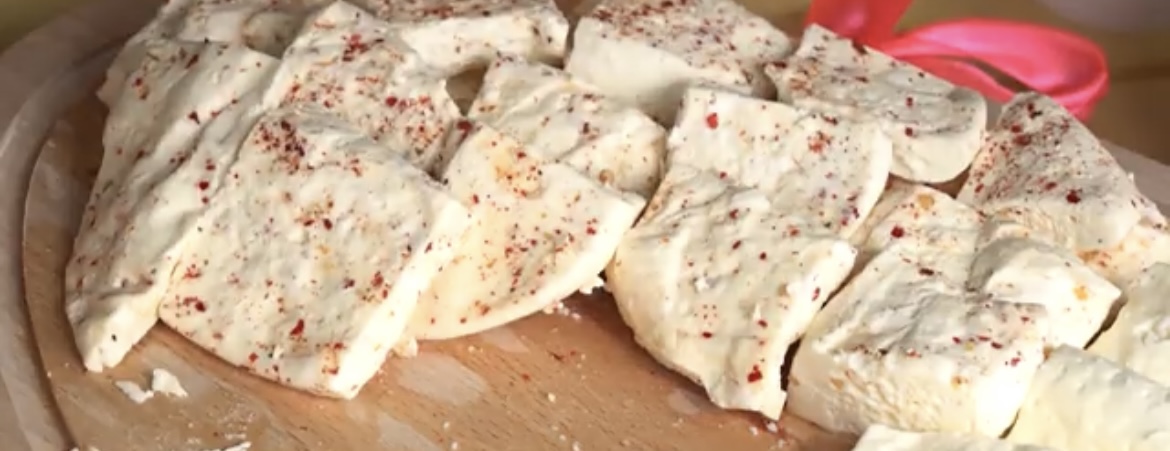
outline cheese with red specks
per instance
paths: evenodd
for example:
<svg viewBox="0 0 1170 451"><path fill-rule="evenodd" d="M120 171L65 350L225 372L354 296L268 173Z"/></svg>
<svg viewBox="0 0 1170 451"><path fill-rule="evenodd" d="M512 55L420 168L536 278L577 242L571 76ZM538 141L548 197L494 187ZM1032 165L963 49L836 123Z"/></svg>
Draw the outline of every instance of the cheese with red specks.
<svg viewBox="0 0 1170 451"><path fill-rule="evenodd" d="M380 367L390 351L399 341L419 298L444 265L449 263L469 222L468 210L424 173L332 115L311 107L266 112L252 129L222 179L212 182L210 203L177 266L159 311L162 321L188 339L230 363L287 386L331 397L352 398Z"/></svg>
<svg viewBox="0 0 1170 451"><path fill-rule="evenodd" d="M1004 237L991 242L981 248L972 265L967 287L1009 301L1044 305L1048 309L1051 325L1051 345L1067 344L1079 348L1086 346L1104 324L1115 302L1122 293L1119 289L1082 262L1070 251L1028 237Z"/></svg>
<svg viewBox="0 0 1170 451"><path fill-rule="evenodd" d="M1127 369L1123 366L1074 347L1061 346L1052 351L1034 378L1025 402L1007 439L1013 442L1047 446L1066 451L1162 451L1170 449L1170 388Z"/></svg>
<svg viewBox="0 0 1170 451"><path fill-rule="evenodd" d="M765 193L774 209L802 219L807 226L833 236L847 238L860 227L882 194L887 181L891 162L890 142L874 127L819 113L811 113L779 103L757 99L716 89L695 87L687 90L682 99L682 107L668 141L670 165L681 165L712 172L734 185L752 187Z"/></svg>
<svg viewBox="0 0 1170 451"><path fill-rule="evenodd" d="M646 202L636 195L609 188L571 166L546 159L490 126L476 123L441 177L446 188L471 210L471 224L453 261L445 267L420 301L410 327L410 335L422 339L443 339L478 333L540 311L591 285L612 257L622 236L631 228Z"/></svg>
<svg viewBox="0 0 1170 451"><path fill-rule="evenodd" d="M1058 245L1079 252L1107 250L1118 247L1148 213L1149 201L1139 193L1133 181L1088 129L1052 99L1033 93L1018 94L1005 106L997 124L990 130L984 146L978 155L957 198L990 216L1011 220L1048 236Z"/></svg>
<svg viewBox="0 0 1170 451"><path fill-rule="evenodd" d="M942 433L934 432L914 432L901 430L878 424L868 427L852 451L1059 451L1054 449L1038 446L1015 444L1004 440L971 434Z"/></svg>
<svg viewBox="0 0 1170 451"><path fill-rule="evenodd" d="M483 86L468 113L469 118L483 122L518 140L543 158L562 162L596 178L605 184L649 198L658 186L665 162L666 131L646 115L603 94L599 89L580 79L555 68L538 63L527 62L515 57L501 57L494 61L485 75Z"/></svg>
<svg viewBox="0 0 1170 451"><path fill-rule="evenodd" d="M780 99L798 106L845 116L878 124L893 142L893 174L908 180L929 183L943 182L956 178L969 166L979 149L987 117L986 100L976 91L956 86L915 67L841 37L815 23L806 28L799 47L790 58L767 65L765 71L776 85Z"/></svg>
<svg viewBox="0 0 1170 451"><path fill-rule="evenodd" d="M447 91L445 78L399 38L389 24L348 3L337 2L309 17L303 28L286 51L272 83L265 95L265 105L270 108L295 105L316 105L359 127L379 142L424 170L436 171L448 157L455 143L450 142L457 134L451 132L462 115Z"/></svg>
<svg viewBox="0 0 1170 451"><path fill-rule="evenodd" d="M276 60L238 45L187 43L159 40L143 47L142 65L130 72L108 115L103 136L104 158L73 246L73 254L65 269L65 308L85 369L96 372L116 365L158 320L158 307L169 275L188 240L192 226L205 209L199 181L218 174L232 160L238 140L233 141L230 125L246 120L248 109L256 104L247 97L270 78Z"/></svg>
<svg viewBox="0 0 1170 451"><path fill-rule="evenodd" d="M1142 220L1122 241L1118 246L1107 250L1081 252L1080 256L1083 261L1118 286L1127 286L1139 277L1143 271L1159 263L1170 263L1170 234L1164 220L1159 213L1155 218Z"/></svg>
<svg viewBox="0 0 1170 451"><path fill-rule="evenodd" d="M569 22L551 0L361 0L375 14L391 23L395 32L430 64L446 75L451 76L469 69L485 67L499 54L515 55L530 60L547 63L559 63L564 56L569 30Z"/></svg>
<svg viewBox="0 0 1170 451"><path fill-rule="evenodd" d="M964 433L997 436L1010 426L1044 354L1050 323L1044 305L1004 301L987 294L967 292L963 286L920 264L915 260L924 250L896 242L873 258L827 305L812 322L793 361L788 386L788 411L830 431L858 434L876 423L907 430Z"/></svg>
<svg viewBox="0 0 1170 451"><path fill-rule="evenodd" d="M786 56L790 46L789 38L764 19L753 14L733 0L696 0L674 1L646 0L602 0L578 22L574 34L574 44L564 66L568 72L595 85L615 99L637 106L664 124L673 123L680 97L688 86L702 84L763 98L771 98L775 90L763 72L763 64Z"/></svg>
<svg viewBox="0 0 1170 451"><path fill-rule="evenodd" d="M1088 350L1093 353L1117 362L1142 375L1165 385L1170 385L1170 264L1158 263L1139 274L1125 289L1126 302L1110 328L1101 334Z"/></svg>

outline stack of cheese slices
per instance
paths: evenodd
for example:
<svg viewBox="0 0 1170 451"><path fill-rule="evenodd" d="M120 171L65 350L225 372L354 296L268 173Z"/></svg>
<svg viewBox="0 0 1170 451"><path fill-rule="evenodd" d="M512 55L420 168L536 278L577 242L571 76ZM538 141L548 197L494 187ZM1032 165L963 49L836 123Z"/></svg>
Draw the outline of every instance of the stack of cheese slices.
<svg viewBox="0 0 1170 451"><path fill-rule="evenodd" d="M1050 99L1032 93L1016 96L989 127L983 97L812 25L794 50L785 34L730 0L602 0L581 17L568 50L569 22L550 0L173 0L119 53L98 96L110 107L101 166L66 273L67 311L85 367L94 372L116 365L158 320L231 364L287 386L328 396L353 398L391 353L410 356L419 341L475 334L548 308L579 290L607 287L639 344L666 366L696 381L720 407L755 411L775 420L784 411L839 433L863 434L857 450L1170 450L1170 265L1166 220L1086 128ZM447 79L486 66L482 87L466 113L449 96ZM931 186L955 180L963 184L955 197Z"/></svg>

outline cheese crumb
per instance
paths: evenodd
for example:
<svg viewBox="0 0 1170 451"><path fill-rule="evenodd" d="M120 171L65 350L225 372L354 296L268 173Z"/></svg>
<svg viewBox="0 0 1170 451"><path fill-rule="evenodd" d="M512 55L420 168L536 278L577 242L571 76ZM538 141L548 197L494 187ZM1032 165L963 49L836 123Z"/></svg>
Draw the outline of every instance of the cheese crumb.
<svg viewBox="0 0 1170 451"><path fill-rule="evenodd" d="M758 436L759 432L759 430L756 426L753 426L749 427L749 430L753 436Z"/></svg>
<svg viewBox="0 0 1170 451"><path fill-rule="evenodd" d="M459 448L459 443L455 441L452 441L450 445L450 450L458 450Z"/></svg>
<svg viewBox="0 0 1170 451"><path fill-rule="evenodd" d="M131 381L121 380L123 381L116 381L115 384L118 389L122 391L124 395L136 404L141 404L153 397L154 393L149 390L144 390L137 384Z"/></svg>
<svg viewBox="0 0 1170 451"><path fill-rule="evenodd" d="M185 398L189 396L176 376L164 369L157 368L152 371L151 391L179 398Z"/></svg>
<svg viewBox="0 0 1170 451"><path fill-rule="evenodd" d="M442 424L442 429L444 430L448 430L450 427L450 422L448 421L444 421Z"/></svg>
<svg viewBox="0 0 1170 451"><path fill-rule="evenodd" d="M234 445L224 448L216 450L217 449L207 450L210 451L248 451L251 447L251 442L245 441Z"/></svg>
<svg viewBox="0 0 1170 451"><path fill-rule="evenodd" d="M571 446L572 447L572 451L581 451L581 447L579 443L579 442L574 441Z"/></svg>
<svg viewBox="0 0 1170 451"><path fill-rule="evenodd" d="M549 402L555 403L556 401L556 395L553 393L549 392L546 396Z"/></svg>
<svg viewBox="0 0 1170 451"><path fill-rule="evenodd" d="M628 447L632 446L633 443L631 439L627 438L623 438L620 443L623 447Z"/></svg>
<svg viewBox="0 0 1170 451"><path fill-rule="evenodd" d="M777 423L769 421L765 424L767 430L772 433L778 433L779 429Z"/></svg>
<svg viewBox="0 0 1170 451"><path fill-rule="evenodd" d="M417 356L418 352L418 341L412 338L408 338L400 342L392 348L393 354L400 357L408 358Z"/></svg>
<svg viewBox="0 0 1170 451"><path fill-rule="evenodd" d="M693 284L696 292L702 292L707 290L710 286L706 278L700 276L695 278Z"/></svg>

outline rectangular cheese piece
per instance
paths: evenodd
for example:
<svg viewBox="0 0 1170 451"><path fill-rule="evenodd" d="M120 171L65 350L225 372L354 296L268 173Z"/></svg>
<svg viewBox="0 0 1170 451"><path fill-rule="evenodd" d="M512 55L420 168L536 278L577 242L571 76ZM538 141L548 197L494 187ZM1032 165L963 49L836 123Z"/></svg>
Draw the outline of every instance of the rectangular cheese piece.
<svg viewBox="0 0 1170 451"><path fill-rule="evenodd" d="M1059 451L1055 449L1038 446L1014 444L1008 441L976 435L966 434L927 432L922 433L899 430L882 425L874 425L868 428L852 451Z"/></svg>
<svg viewBox="0 0 1170 451"><path fill-rule="evenodd" d="M753 14L733 0L660 1L656 0L602 0L578 22L574 35L573 48L565 64L567 71L595 85L618 100L635 105L665 124L672 123L680 97L689 85L702 84L763 98L771 98L775 88L763 74L763 64L786 56L790 46L789 38L762 18Z"/></svg>
<svg viewBox="0 0 1170 451"><path fill-rule="evenodd" d="M1116 248L1147 213L1147 202L1128 175L1088 129L1052 99L1034 93L1018 94L1005 106L997 124L990 130L984 146L971 167L970 173L957 198L989 215L1009 219L1052 237L1058 245L1080 252Z"/></svg>
<svg viewBox="0 0 1170 451"><path fill-rule="evenodd" d="M443 269L419 304L410 328L411 336L422 339L442 339L477 333L538 312L593 284L612 257L622 237L632 226L646 203L638 196L612 189L567 165L550 161L489 126L480 124L470 131L442 176L443 184L470 209L472 222L454 260Z"/></svg>
<svg viewBox="0 0 1170 451"><path fill-rule="evenodd" d="M954 179L966 169L979 150L987 115L986 102L980 94L972 90L956 86L923 70L841 37L814 23L806 28L797 51L786 61L770 63L764 70L777 86L780 99L798 106L877 123L893 143L893 174L911 181L935 183Z"/></svg>
<svg viewBox="0 0 1170 451"><path fill-rule="evenodd" d="M395 32L429 64L449 77L469 69L485 67L499 54L515 55L525 59L552 64L560 62L564 57L570 24L552 0L362 0L375 14L391 23Z"/></svg>
<svg viewBox="0 0 1170 451"><path fill-rule="evenodd" d="M839 237L848 238L862 223L879 199L887 182L891 159L890 143L876 128L823 114L811 113L782 104L710 88L696 87L687 90L682 99L682 107L668 141L670 163L712 172L736 185L756 188L765 193L776 210L801 219L807 225Z"/></svg>
<svg viewBox="0 0 1170 451"><path fill-rule="evenodd" d="M1164 451L1170 448L1170 389L1108 360L1069 346L1062 346L1052 351L1036 375L1017 420L1007 439L1014 442L1048 446L1065 451Z"/></svg>
<svg viewBox="0 0 1170 451"><path fill-rule="evenodd" d="M326 396L352 398L379 369L391 348L398 343L420 295L454 255L454 247L468 225L468 211L427 175L325 111L299 108L267 112L251 131L225 178L208 182L209 205L175 271L158 314L168 326L224 360L280 384Z"/></svg>
<svg viewBox="0 0 1170 451"><path fill-rule="evenodd" d="M74 243L73 254L65 269L65 308L86 370L97 371L116 365L158 320L157 310L166 282L194 222L206 208L201 180L222 176L224 167L233 157L242 136L235 134L236 123L247 122L249 108L257 103L246 96L269 79L276 60L237 45L185 43L157 40L144 47L143 64L129 75L107 118L103 139L104 158Z"/></svg>
<svg viewBox="0 0 1170 451"><path fill-rule="evenodd" d="M510 55L494 60L484 77L483 86L467 114L470 118L483 122L518 140L545 159L562 162L620 190L633 192L645 198L652 196L664 171L666 130L635 108L627 106L602 94L599 89L560 70L538 63L526 62Z"/></svg>
<svg viewBox="0 0 1170 451"><path fill-rule="evenodd" d="M1165 385L1170 385L1170 266L1159 262L1142 273L1124 290L1127 300L1111 327L1101 334L1089 350L1093 353L1117 362L1146 377Z"/></svg>
<svg viewBox="0 0 1170 451"><path fill-rule="evenodd" d="M274 79L265 96L265 104L269 107L312 104L320 107L357 126L393 151L425 170L434 170L443 164L455 144L447 141L457 134L450 133L462 115L447 91L445 77L427 63L398 37L391 26L358 8L343 2L337 2L309 17L300 33L286 51Z"/></svg>
<svg viewBox="0 0 1170 451"><path fill-rule="evenodd" d="M876 256L816 316L796 354L789 380L789 412L834 432L859 433L876 423L907 430L965 433L997 436L1011 425L1037 367L1042 362L1049 322L1045 308L1037 304L1006 302L984 294L966 292L963 287L913 262L896 244Z"/></svg>

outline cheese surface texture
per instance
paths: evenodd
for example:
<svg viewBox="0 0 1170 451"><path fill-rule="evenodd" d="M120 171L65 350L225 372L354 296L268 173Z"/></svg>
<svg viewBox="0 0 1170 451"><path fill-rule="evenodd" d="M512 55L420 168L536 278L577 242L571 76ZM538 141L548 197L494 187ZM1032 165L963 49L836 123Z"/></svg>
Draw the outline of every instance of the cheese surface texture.
<svg viewBox="0 0 1170 451"><path fill-rule="evenodd" d="M1170 389L1108 360L1069 346L1062 346L1052 351L1036 375L1017 420L1007 439L1013 442L1048 446L1065 451L1162 451L1170 448Z"/></svg>
<svg viewBox="0 0 1170 451"><path fill-rule="evenodd" d="M652 196L660 181L664 167L666 131L646 115L605 95L597 88L563 71L538 63L527 62L514 57L500 57L493 62L485 75L483 86L467 114L472 119L481 121L525 144L529 150L548 160L558 161L575 168L614 188L635 193L645 198Z"/></svg>
<svg viewBox="0 0 1170 451"><path fill-rule="evenodd" d="M1015 444L1003 440L975 435L948 433L923 433L904 431L881 425L875 425L868 428L852 451L1058 451L1054 449L1037 446Z"/></svg>
<svg viewBox="0 0 1170 451"><path fill-rule="evenodd" d="M801 107L824 111L878 124L893 143L893 174L908 180L931 183L947 181L957 177L967 168L979 150L987 114L986 102L978 92L959 87L910 65L836 35L816 24L807 27L796 52L784 61L768 64L765 70L778 89L780 99Z"/></svg>
<svg viewBox="0 0 1170 451"><path fill-rule="evenodd" d="M1170 385L1170 265L1159 263L1143 272L1124 290L1127 300L1111 327L1100 335L1089 350L1093 353L1105 357L1164 385Z"/></svg>
<svg viewBox="0 0 1170 451"><path fill-rule="evenodd" d="M786 56L790 46L789 38L762 18L754 15L733 0L660 1L656 0L602 0L578 22L574 33L573 48L565 63L567 71L593 84L620 101L636 105L662 123L672 123L679 100L687 86L694 84L711 85L739 93L770 99L775 90L763 72L763 64Z"/></svg>
<svg viewBox="0 0 1170 451"><path fill-rule="evenodd" d="M421 300L410 327L411 335L420 339L444 339L481 332L547 308L587 286L591 286L613 255L622 236L633 224L645 203L640 197L605 187L601 183L569 166L544 159L520 143L485 125L477 125L463 142L441 178L448 191L470 209L471 224L452 261L440 273Z"/></svg>
<svg viewBox="0 0 1170 451"><path fill-rule="evenodd" d="M844 238L877 200L888 172L889 146L877 131L813 114L802 114L788 106L713 89L692 88L684 95L683 108L669 139L667 177L636 227L625 238L607 272L608 285L627 324L633 329L636 340L663 364L703 385L712 401L721 407L757 411L773 419L779 416L787 397L781 387L780 372L788 348L798 339L827 296L847 277L857 254Z"/></svg>
<svg viewBox="0 0 1170 451"><path fill-rule="evenodd" d="M955 283L961 284L966 280L977 250L977 244L983 228L983 220L975 210L959 202L942 192L929 187L894 180L879 201L873 212L858 231L854 233L854 241L860 243L863 251L868 255L874 255L891 246L898 246L901 252L908 254L920 265ZM856 236L863 233L868 235L864 237Z"/></svg>
<svg viewBox="0 0 1170 451"><path fill-rule="evenodd" d="M419 297L439 271L454 256L454 247L468 225L468 211L426 175L345 123L320 110L282 109L264 114L250 132L222 180L208 181L209 206L175 272L158 314L168 326L229 363L285 385L327 396L352 398L381 365L387 354L399 341Z"/></svg>
<svg viewBox="0 0 1170 451"><path fill-rule="evenodd" d="M65 307L84 366L92 372L116 365L158 320L157 310L169 276L196 220L206 208L198 180L218 173L216 163L231 159L239 140L233 141L224 126L244 119L248 101L240 101L270 75L276 60L238 45L182 43L156 40L146 47L144 63L130 74L107 119L103 136L104 158L74 243L73 255L65 269Z"/></svg>

